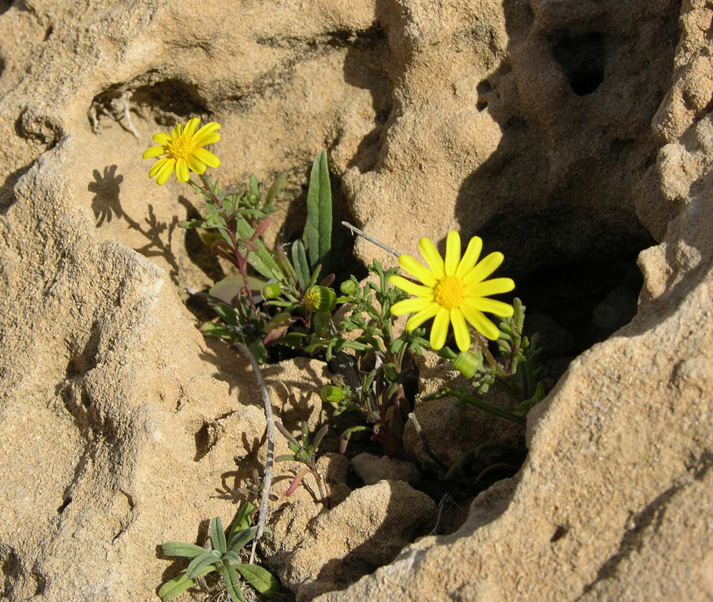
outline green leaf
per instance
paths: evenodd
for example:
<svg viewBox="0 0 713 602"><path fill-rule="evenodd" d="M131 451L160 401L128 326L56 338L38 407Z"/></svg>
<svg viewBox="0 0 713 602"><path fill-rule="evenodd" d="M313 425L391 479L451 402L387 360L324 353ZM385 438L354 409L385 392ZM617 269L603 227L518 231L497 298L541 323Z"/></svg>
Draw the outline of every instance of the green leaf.
<svg viewBox="0 0 713 602"><path fill-rule="evenodd" d="M223 555L222 559L224 562L229 561L234 565L238 565L242 563L242 561L240 557L237 553L232 551L228 551Z"/></svg>
<svg viewBox="0 0 713 602"><path fill-rule="evenodd" d="M304 242L309 252L310 266L313 270L319 263L326 267L328 263L331 246L332 214L332 200L326 151L321 151L317 157L313 165L309 184L307 202L307 221L304 234Z"/></svg>
<svg viewBox="0 0 713 602"><path fill-rule="evenodd" d="M254 174L251 174L249 180L249 195L254 198L249 200L256 205L260 198L259 185L257 178Z"/></svg>
<svg viewBox="0 0 713 602"><path fill-rule="evenodd" d="M203 335L211 338L232 340L243 341L238 332L238 331L229 327L218 324L210 323L206 323L201 326L201 331Z"/></svg>
<svg viewBox="0 0 713 602"><path fill-rule="evenodd" d="M244 286L242 275L234 275L225 278L214 284L209 290L209 294L219 299L232 306L235 302L235 299ZM261 290L266 283L266 281L255 276L248 275L248 285L253 293Z"/></svg>
<svg viewBox="0 0 713 602"><path fill-rule="evenodd" d="M231 599L234 602L246 602L241 590L239 577L234 567L227 563L222 566L221 570L224 582Z"/></svg>
<svg viewBox="0 0 713 602"><path fill-rule="evenodd" d="M248 261L252 267L267 279L274 277L279 278L282 274L281 270L267 249L262 241L259 238L256 242L258 250L250 253L248 257ZM246 220L241 218L236 220L236 229L241 238L249 240L251 239L255 231Z"/></svg>
<svg viewBox="0 0 713 602"><path fill-rule="evenodd" d="M205 549L197 545L183 542L170 541L165 543L161 546L164 553L168 556L176 556L188 558L194 558L206 552Z"/></svg>
<svg viewBox="0 0 713 602"><path fill-rule="evenodd" d="M180 227L187 229L199 228L203 228L205 223L203 219L193 219L191 220L187 220L180 223Z"/></svg>
<svg viewBox="0 0 713 602"><path fill-rule="evenodd" d="M196 579L188 578L185 572L184 572L163 584L158 593L159 597L165 602L167 602L175 598L194 585L195 585ZM195 577L202 577L212 572L217 568L212 565L206 567L199 572Z"/></svg>
<svg viewBox="0 0 713 602"><path fill-rule="evenodd" d="M231 540L234 532L249 528L252 523L251 515L256 508L256 506L249 502L245 501L240 508L231 528L229 536Z"/></svg>
<svg viewBox="0 0 713 602"><path fill-rule="evenodd" d="M297 275L298 282L303 291L306 290L310 281L310 276L311 272L307 258L304 243L300 240L296 240L292 245L291 253L292 255L292 262Z"/></svg>
<svg viewBox="0 0 713 602"><path fill-rule="evenodd" d="M237 553L248 543L254 538L257 531L257 526L256 526L233 533L230 539L228 547L229 550Z"/></svg>
<svg viewBox="0 0 713 602"><path fill-rule="evenodd" d="M243 564L235 566L235 568L249 584L262 594L269 596L277 594L280 590L279 583L275 577L268 571L262 567L250 564Z"/></svg>
<svg viewBox="0 0 713 602"><path fill-rule="evenodd" d="M222 521L219 517L215 517L210 524L211 537L213 544L213 548L222 555L227 551L225 533L223 527Z"/></svg>
<svg viewBox="0 0 713 602"><path fill-rule="evenodd" d="M275 198L279 193L283 187L286 181L288 176L288 172L284 171L279 174L271 186L267 193L265 201L265 207L270 206Z"/></svg>
<svg viewBox="0 0 713 602"><path fill-rule="evenodd" d="M220 559L219 555L215 550L211 550L195 558L191 561L186 569L186 574L189 579L195 579L200 573L203 570L209 566L220 563Z"/></svg>

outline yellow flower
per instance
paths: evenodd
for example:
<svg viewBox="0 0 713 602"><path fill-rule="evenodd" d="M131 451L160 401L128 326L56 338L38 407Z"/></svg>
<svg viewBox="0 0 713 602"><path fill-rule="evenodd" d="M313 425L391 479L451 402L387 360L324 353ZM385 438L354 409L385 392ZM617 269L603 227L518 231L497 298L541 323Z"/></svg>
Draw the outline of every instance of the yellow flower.
<svg viewBox="0 0 713 602"><path fill-rule="evenodd" d="M395 315L413 314L406 323L405 330L412 331L430 318L434 318L430 339L431 349L438 350L444 346L450 324L452 324L457 346L462 352L470 348L471 338L466 321L490 340L497 340L500 331L482 312L487 312L502 317L513 316L513 307L503 302L486 298L491 295L508 292L514 289L514 281L509 278L498 278L486 280L504 260L503 253L493 252L478 262L482 247L482 239L476 236L471 239L461 259L461 240L458 232L450 231L447 236L445 260L440 256L434 244L426 236L419 240L419 251L428 264L428 268L410 256L404 255L399 256L399 264L407 272L422 282L422 286L395 274L389 278L392 284L415 297L395 303L390 312Z"/></svg>
<svg viewBox="0 0 713 602"><path fill-rule="evenodd" d="M201 147L219 141L220 135L217 131L221 126L215 122L208 123L196 131L200 121L197 117L189 120L185 126L178 124L173 130L170 136L162 131L152 137L153 141L159 144L148 149L141 155L144 159L157 157L165 155L154 164L148 173L150 178L156 176L156 183L160 185L164 184L175 170L178 180L182 182L187 182L190 176L189 169L198 174L204 174L207 165L216 169L220 164L218 157Z"/></svg>

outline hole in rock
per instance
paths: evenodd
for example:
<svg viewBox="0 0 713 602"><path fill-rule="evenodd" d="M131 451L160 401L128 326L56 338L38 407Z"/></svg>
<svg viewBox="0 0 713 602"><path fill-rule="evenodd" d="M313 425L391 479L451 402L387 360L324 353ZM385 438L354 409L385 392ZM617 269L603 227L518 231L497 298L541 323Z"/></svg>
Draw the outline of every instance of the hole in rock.
<svg viewBox="0 0 713 602"><path fill-rule="evenodd" d="M555 543L564 537L568 532L569 528L559 525L556 529L550 540L551 543Z"/></svg>
<svg viewBox="0 0 713 602"><path fill-rule="evenodd" d="M215 425L211 423L204 423L195 434L194 436L196 448L196 453L193 460L198 463L212 448L216 443L218 439L218 434Z"/></svg>
<svg viewBox="0 0 713 602"><path fill-rule="evenodd" d="M170 126L175 125L175 117L177 116L183 120L208 113L206 102L195 85L178 79L169 79L155 83L138 87L131 96L131 101L139 107L146 107L152 112L157 123ZM105 94L117 94L109 88ZM109 96L106 100L111 101L113 97Z"/></svg>
<svg viewBox="0 0 713 602"><path fill-rule="evenodd" d="M621 216L615 221L598 217L596 212L582 208L555 207L545 211L526 214L512 211L499 215L477 233L484 239L485 252L498 250L504 253L505 261L497 274L511 276L517 285L512 295L521 299L526 308L525 333L529 336L536 332L540 333L542 350L540 358L543 371L542 378L547 390L553 387L572 359L596 343L603 341L629 322L637 312L638 296L644 280L636 264L638 252L656 243L640 225Z"/></svg>
<svg viewBox="0 0 713 602"><path fill-rule="evenodd" d="M13 4L13 0L0 0L0 15L1 15L6 12L11 8Z"/></svg>
<svg viewBox="0 0 713 602"><path fill-rule="evenodd" d="M57 509L57 513L62 514L72 501L72 497L67 497L63 502Z"/></svg>
<svg viewBox="0 0 713 602"><path fill-rule="evenodd" d="M552 54L562 69L573 92L579 96L586 96L596 91L604 79L606 60L606 49L604 35L596 33L592 33L579 36L563 36L552 46Z"/></svg>

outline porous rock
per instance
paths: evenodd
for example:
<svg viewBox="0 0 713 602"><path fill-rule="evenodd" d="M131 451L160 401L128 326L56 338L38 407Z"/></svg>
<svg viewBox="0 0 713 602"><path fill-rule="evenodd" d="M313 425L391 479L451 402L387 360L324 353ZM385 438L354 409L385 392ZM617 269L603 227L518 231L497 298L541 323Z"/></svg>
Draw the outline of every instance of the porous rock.
<svg viewBox="0 0 713 602"><path fill-rule="evenodd" d="M289 547L278 551L272 562L278 564L278 570L284 584L297 593L298 600L309 600L321 593L339 589L394 559L404 546L418 536L426 533L435 511L435 502L425 494L415 490L403 481L383 481L357 489L338 506L315 517L306 524L294 525L294 513L290 513L290 530L303 536L297 541L290 541ZM284 545L278 541L279 548Z"/></svg>
<svg viewBox="0 0 713 602"><path fill-rule="evenodd" d="M513 274L568 259L644 250L638 262L646 279L635 320L579 357L528 422L530 457L518 476L495 486L475 499L468 522L452 536L423 538L392 562L343 591L323 595L321 600L656 600L712 598L711 441L713 212L710 29L713 10L706 0L607 0L570 3L553 0L235 2L43 1L0 3L0 164L0 434L0 595L9 600L153 600L170 563L156 552L165 540L203 541L212 515L229 522L236 510L229 474L264 462L264 422L250 366L225 345L204 341L181 301L223 273L194 236L177 227L201 202L175 180L157 188L139 158L153 134L196 115L222 123L220 181L243 180L252 171L265 181L287 168L291 176L269 234L280 241L298 235L300 210L283 199L301 195L310 162L321 148L329 148L337 203L373 235L411 255L423 234L442 242L449 227L483 235L487 245L504 251ZM300 529L313 520L321 537L339 550L316 553L287 579L304 597L349 584L336 559L355 553L310 499L291 505ZM399 553L395 544L357 562L365 573ZM365 241L357 243L360 258L386 257ZM377 483L382 501L404 486Z"/></svg>

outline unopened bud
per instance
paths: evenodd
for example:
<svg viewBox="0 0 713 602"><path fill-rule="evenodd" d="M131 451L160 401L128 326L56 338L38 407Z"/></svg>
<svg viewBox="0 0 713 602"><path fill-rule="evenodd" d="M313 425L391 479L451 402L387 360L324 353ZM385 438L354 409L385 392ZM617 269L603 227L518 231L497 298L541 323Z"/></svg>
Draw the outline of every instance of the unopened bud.
<svg viewBox="0 0 713 602"><path fill-rule="evenodd" d="M453 361L453 367L461 373L461 374L467 378L472 378L482 365L482 352L469 351L461 352Z"/></svg>
<svg viewBox="0 0 713 602"><path fill-rule="evenodd" d="M320 394L323 401L334 403L338 403L345 398L345 392L343 388L337 386L331 385L327 385L322 388Z"/></svg>
<svg viewBox="0 0 713 602"><path fill-rule="evenodd" d="M282 290L279 284L275 283L271 283L263 287L261 291L261 294L264 299L274 299L278 297L282 294Z"/></svg>
<svg viewBox="0 0 713 602"><path fill-rule="evenodd" d="M304 305L306 309L312 312L328 312L335 308L336 300L336 294L334 290L328 287L317 285L309 288L306 292L304 298Z"/></svg>
<svg viewBox="0 0 713 602"><path fill-rule="evenodd" d="M356 294L358 286L357 283L352 280L347 280L342 282L340 286L340 291L343 295L352 296Z"/></svg>

